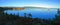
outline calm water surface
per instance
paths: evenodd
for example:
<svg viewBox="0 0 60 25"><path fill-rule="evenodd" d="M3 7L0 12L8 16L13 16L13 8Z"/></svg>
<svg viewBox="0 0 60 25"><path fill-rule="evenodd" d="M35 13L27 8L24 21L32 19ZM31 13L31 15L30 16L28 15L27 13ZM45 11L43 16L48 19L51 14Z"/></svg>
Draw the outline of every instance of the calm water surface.
<svg viewBox="0 0 60 25"><path fill-rule="evenodd" d="M32 18L41 18L46 19L50 18L51 19L55 17L55 14L57 14L57 9L53 8L55 9L44 9L32 8L33 9L29 8L31 9L19 10L7 10L3 11L6 13L7 12L8 14L12 14L15 15L13 14L18 15L18 12L20 16L24 16L24 13L28 13L27 14L31 13L32 14Z"/></svg>

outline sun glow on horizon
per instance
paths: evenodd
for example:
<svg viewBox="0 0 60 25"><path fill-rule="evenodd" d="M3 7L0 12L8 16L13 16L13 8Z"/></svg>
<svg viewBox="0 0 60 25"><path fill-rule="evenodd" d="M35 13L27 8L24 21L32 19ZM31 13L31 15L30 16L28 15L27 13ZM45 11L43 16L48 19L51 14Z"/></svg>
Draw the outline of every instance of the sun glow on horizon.
<svg viewBox="0 0 60 25"><path fill-rule="evenodd" d="M14 5L4 6L0 6L1 7L37 7L48 8L60 8L59 6L55 6L45 5L40 5L36 4L38 5Z"/></svg>
<svg viewBox="0 0 60 25"><path fill-rule="evenodd" d="M50 6L46 6L48 5L44 6L46 5L23 5L26 6L38 7L50 8L53 8Z"/></svg>

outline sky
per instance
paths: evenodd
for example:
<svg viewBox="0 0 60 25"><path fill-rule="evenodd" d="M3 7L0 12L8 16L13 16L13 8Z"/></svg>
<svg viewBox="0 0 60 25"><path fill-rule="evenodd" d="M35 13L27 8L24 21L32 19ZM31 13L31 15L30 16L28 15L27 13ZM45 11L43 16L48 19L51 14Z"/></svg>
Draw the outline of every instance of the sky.
<svg viewBox="0 0 60 25"><path fill-rule="evenodd" d="M53 8L60 8L60 0L0 0L0 6L2 7L3 6L14 7L19 7L30 6L40 7L44 7Z"/></svg>

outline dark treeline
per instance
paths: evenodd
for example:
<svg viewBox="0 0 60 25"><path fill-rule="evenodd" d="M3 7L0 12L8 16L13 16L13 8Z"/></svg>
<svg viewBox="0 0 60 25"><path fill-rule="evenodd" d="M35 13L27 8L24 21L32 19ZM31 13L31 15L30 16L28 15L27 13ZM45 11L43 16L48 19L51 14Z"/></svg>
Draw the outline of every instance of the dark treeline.
<svg viewBox="0 0 60 25"><path fill-rule="evenodd" d="M9 16L7 13L3 13L4 10L6 10L0 7L0 25L60 25L60 10L58 8L57 14L56 14L54 19L53 20L49 19L48 20L44 19L36 18L32 18L32 14L29 13L27 16L25 12L24 15L24 17L17 15L18 16L14 15L11 14Z"/></svg>

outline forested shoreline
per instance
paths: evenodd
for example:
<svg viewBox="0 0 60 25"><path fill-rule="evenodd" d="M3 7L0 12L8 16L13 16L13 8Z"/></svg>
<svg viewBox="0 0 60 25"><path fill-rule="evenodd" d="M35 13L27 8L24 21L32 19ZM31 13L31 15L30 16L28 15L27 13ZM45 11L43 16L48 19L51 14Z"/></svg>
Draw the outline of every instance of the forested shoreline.
<svg viewBox="0 0 60 25"><path fill-rule="evenodd" d="M32 14L28 14L28 15L26 15L26 13L25 12L23 17L18 15L12 15L12 14L9 15L9 14L3 12L5 10L7 10L1 7L0 7L0 25L60 25L60 12L58 8L57 14L55 16L55 18L52 21L51 19L46 20L46 19L41 19L41 18L32 18ZM27 16L28 16L28 17Z"/></svg>

